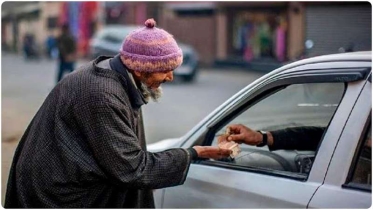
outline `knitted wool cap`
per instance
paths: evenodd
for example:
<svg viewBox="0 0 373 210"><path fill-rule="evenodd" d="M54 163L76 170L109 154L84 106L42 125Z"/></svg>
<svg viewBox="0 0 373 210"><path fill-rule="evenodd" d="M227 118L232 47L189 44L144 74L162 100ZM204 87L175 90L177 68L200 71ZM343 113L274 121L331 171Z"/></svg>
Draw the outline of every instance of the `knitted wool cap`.
<svg viewBox="0 0 373 210"><path fill-rule="evenodd" d="M177 67L181 65L183 59L183 55L181 50L178 46L172 35L162 29L156 28L154 19L148 19L145 23L145 27L135 30L128 35L123 42L120 52L124 59L123 60L124 64L131 70L143 72L164 72L176 69Z"/></svg>

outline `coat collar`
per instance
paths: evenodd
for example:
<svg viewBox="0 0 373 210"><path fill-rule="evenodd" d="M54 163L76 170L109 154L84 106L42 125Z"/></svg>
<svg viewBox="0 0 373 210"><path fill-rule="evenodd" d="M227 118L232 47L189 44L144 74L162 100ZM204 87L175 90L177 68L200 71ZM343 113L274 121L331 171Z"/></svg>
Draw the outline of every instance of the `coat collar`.
<svg viewBox="0 0 373 210"><path fill-rule="evenodd" d="M132 108L137 109L138 109L143 105L147 103L141 92L136 86L133 81L130 77L130 74L127 69L125 65L121 62L120 55L118 55L113 58L114 57L104 56L100 56L96 59L93 61L93 65L97 72L100 74L111 77L118 74L122 76L122 84L128 95ZM101 67L97 64L107 59L109 60L107 67ZM114 74L108 72L113 72L113 71L117 72ZM110 69L110 71L106 70Z"/></svg>
<svg viewBox="0 0 373 210"><path fill-rule="evenodd" d="M112 70L114 70L124 77L127 82L128 90L128 94L131 100L131 104L133 108L139 108L143 105L147 103L143 96L141 92L136 86L134 82L133 78L131 78L128 71L126 67L122 62L120 58L120 55L116 55L113 59L110 60L110 66Z"/></svg>

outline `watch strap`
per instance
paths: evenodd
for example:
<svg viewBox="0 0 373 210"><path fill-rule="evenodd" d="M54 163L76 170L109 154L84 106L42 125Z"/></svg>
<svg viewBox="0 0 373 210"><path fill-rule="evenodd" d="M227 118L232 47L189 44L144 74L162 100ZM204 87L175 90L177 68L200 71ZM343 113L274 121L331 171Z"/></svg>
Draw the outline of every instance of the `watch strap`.
<svg viewBox="0 0 373 210"><path fill-rule="evenodd" d="M257 131L262 134L262 142L259 144L255 146L259 147L262 147L267 145L268 139L267 133L264 131Z"/></svg>

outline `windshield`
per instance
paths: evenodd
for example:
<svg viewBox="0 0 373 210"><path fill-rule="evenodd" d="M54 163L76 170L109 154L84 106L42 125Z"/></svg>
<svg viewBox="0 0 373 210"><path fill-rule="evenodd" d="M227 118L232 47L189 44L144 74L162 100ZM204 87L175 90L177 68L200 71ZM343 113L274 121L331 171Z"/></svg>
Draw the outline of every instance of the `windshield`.
<svg viewBox="0 0 373 210"><path fill-rule="evenodd" d="M131 27L111 27L105 28L99 31L96 37L96 38L101 39L106 39L104 38L110 36L111 39L114 39L118 41L122 41L128 34L138 28L139 27L133 26L129 26Z"/></svg>

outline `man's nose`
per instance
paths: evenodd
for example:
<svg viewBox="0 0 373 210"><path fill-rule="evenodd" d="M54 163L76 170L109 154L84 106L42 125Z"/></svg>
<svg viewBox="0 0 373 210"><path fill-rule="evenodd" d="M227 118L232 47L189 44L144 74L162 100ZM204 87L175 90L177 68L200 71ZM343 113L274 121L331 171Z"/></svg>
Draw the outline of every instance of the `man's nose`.
<svg viewBox="0 0 373 210"><path fill-rule="evenodd" d="M173 81L173 71L171 71L167 73L165 80L169 82Z"/></svg>

